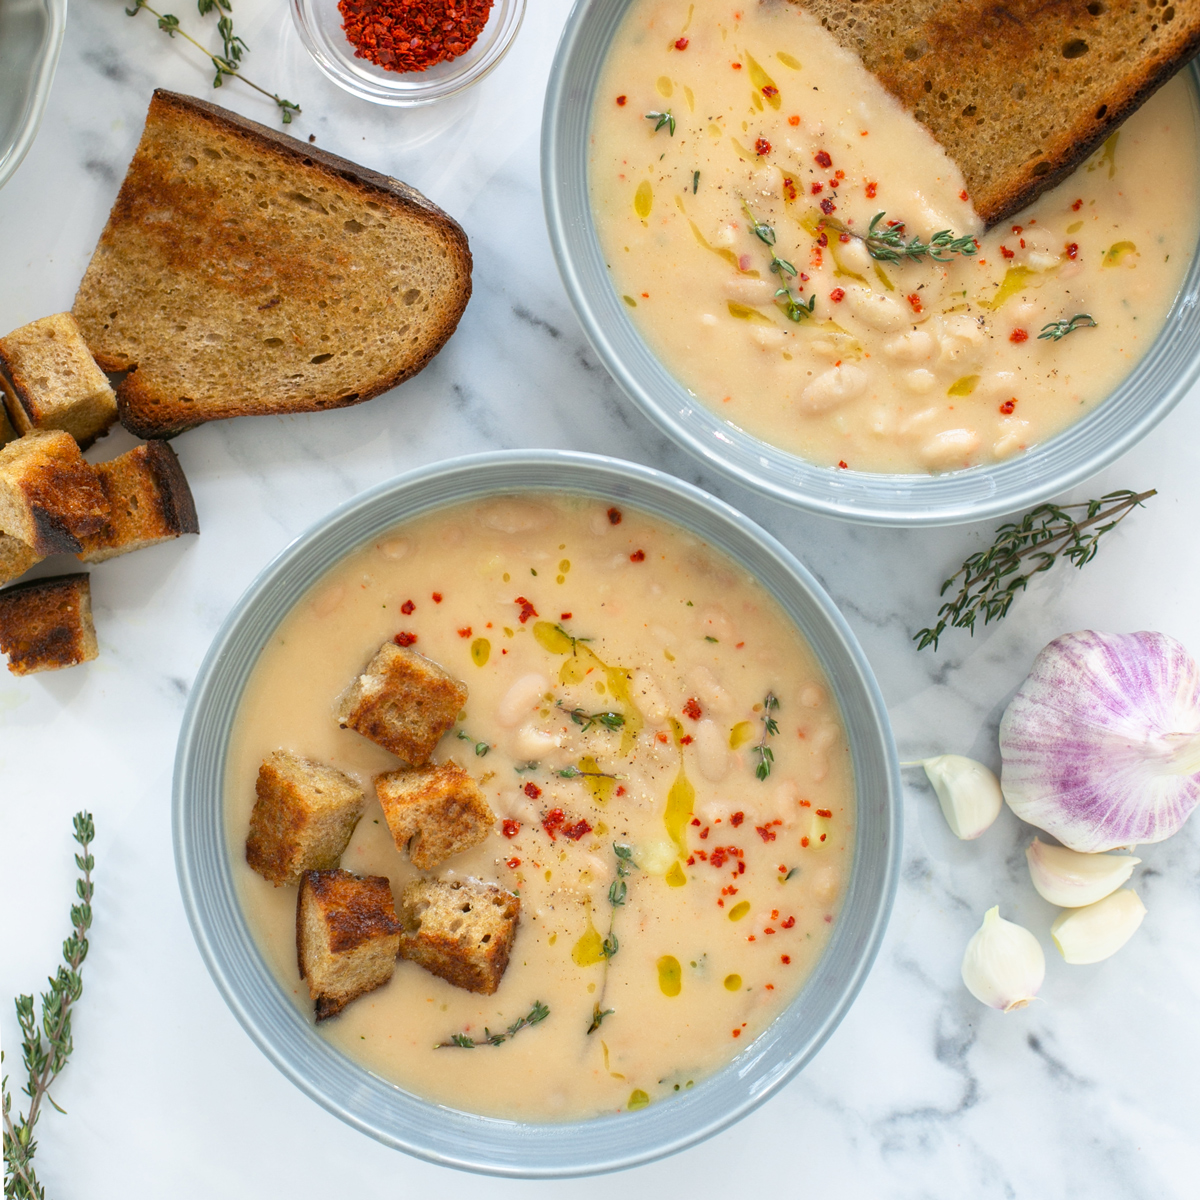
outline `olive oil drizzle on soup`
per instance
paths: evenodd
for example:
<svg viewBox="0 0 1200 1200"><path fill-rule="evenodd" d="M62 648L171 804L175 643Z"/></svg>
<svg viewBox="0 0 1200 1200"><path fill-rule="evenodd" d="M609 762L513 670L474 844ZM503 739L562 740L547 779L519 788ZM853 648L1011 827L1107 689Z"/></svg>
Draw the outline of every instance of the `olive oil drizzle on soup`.
<svg viewBox="0 0 1200 1200"><path fill-rule="evenodd" d="M437 761L452 757L478 779L498 820L484 844L447 860L433 875L484 879L520 893L521 919L508 969L495 996L468 994L402 959L392 981L320 1026L320 1034L371 1071L427 1099L483 1114L531 1120L562 1120L660 1103L689 1088L747 1047L800 990L835 927L854 844L853 782L842 720L814 654L771 597L739 567L684 530L647 515L572 497L512 497L446 510L408 523L344 559L287 616L256 664L239 709L227 773L227 829L236 881L247 918L277 977L305 1013L313 1008L295 965L295 888L274 888L245 865L243 850L259 764L279 746L334 766L358 779L372 798L341 863L354 873L387 875L397 896L417 872L392 842L371 786L376 774L397 768L394 756L333 721L333 701L383 641L402 634L471 689L465 712L434 753ZM526 1015L539 1000L551 1015L500 1046L433 1048L458 1033L478 1040ZM628 847L634 868L618 880L615 846ZM757 778L761 743L774 755L766 779ZM609 888L623 882L626 902L614 908ZM611 932L617 952L603 954Z"/></svg>
<svg viewBox="0 0 1200 1200"><path fill-rule="evenodd" d="M591 137L590 184L593 213L614 286L651 349L697 398L734 426L822 466L877 472L949 471L1009 458L1065 428L1106 398L1142 357L1160 330L1193 256L1199 233L1196 111L1190 86L1181 76L1162 89L1069 179L1018 216L983 235L958 169L929 135L812 17L781 0L713 7L685 0L633 0L612 44L596 93ZM859 237L881 211L925 242L941 230L978 237L978 253L903 263L877 262ZM1038 337L1045 325L1087 313L1098 323L1055 340ZM789 287L799 321L788 319L780 286Z"/></svg>

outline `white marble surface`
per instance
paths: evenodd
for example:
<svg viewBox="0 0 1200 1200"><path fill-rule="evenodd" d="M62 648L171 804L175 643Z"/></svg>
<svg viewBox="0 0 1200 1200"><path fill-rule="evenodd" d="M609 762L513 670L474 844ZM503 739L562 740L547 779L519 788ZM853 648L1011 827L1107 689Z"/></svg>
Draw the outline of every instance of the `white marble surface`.
<svg viewBox="0 0 1200 1200"><path fill-rule="evenodd" d="M588 349L557 278L544 228L537 177L541 91L567 5L535 0L509 58L474 92L426 112L391 111L349 98L324 80L299 45L283 0L236 0L237 25L252 49L246 71L304 105L297 134L415 184L464 223L475 254L475 295L456 336L426 372L395 393L342 412L207 425L175 442L196 496L204 534L103 564L91 576L102 657L87 668L23 679L0 676L0 901L3 905L0 998L35 989L54 965L72 885L70 814L86 804L98 820L96 920L72 1062L54 1096L70 1115L48 1112L40 1125L40 1172L52 1197L253 1197L298 1194L512 1197L815 1195L834 1197L1195 1197L1200 1170L1200 819L1166 844L1145 848L1137 883L1150 915L1120 956L1093 968L1064 966L1047 936L1052 911L1030 888L1021 851L1030 834L1007 812L980 842L960 844L947 832L930 791L913 783L905 796L904 870L894 914L879 960L852 1012L807 1070L748 1119L700 1148L617 1177L548 1184L470 1178L404 1157L350 1130L302 1095L254 1047L219 998L194 946L175 885L168 798L175 740L187 692L211 636L254 573L306 525L355 492L417 465L484 447L555 446L599 451L665 467L741 506L794 549L826 585L861 639L889 702L902 758L941 750L970 753L996 766L997 718L1040 645L1072 628L1165 630L1200 652L1196 526L1200 495L1200 398L1193 393L1146 441L1085 489L1156 486L1161 494L1126 524L1082 574L1065 568L1038 579L1005 622L973 639L948 635L939 654L915 653L910 636L934 616L938 584L991 529L880 531L812 519L729 485L668 444L626 403ZM209 76L186 45L166 40L147 15L126 19L119 0L73 0L63 57L39 141L0 198L0 329L68 308L137 139L153 85L210 96ZM958 982L961 947L994 902L1039 933L1049 960L1043 1002L1008 1017L981 1008ZM268 123L274 110L235 82L214 98ZM12 1071L16 1025L5 999L0 1024ZM104 458L133 443L117 432L91 455ZM190 4L176 10L190 26L199 23Z"/></svg>

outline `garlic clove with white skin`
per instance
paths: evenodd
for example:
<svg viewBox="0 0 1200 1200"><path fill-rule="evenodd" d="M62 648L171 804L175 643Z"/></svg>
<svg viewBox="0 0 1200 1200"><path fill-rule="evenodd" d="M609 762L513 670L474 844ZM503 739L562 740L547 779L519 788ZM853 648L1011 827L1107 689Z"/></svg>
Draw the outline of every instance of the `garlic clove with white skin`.
<svg viewBox="0 0 1200 1200"><path fill-rule="evenodd" d="M1070 909L1059 916L1051 926L1051 935L1064 959L1069 964L1084 965L1103 961L1121 949L1137 930L1146 914L1145 906L1131 888L1114 893L1087 907Z"/></svg>
<svg viewBox="0 0 1200 1200"><path fill-rule="evenodd" d="M998 905L986 913L981 927L968 942L962 963L961 974L966 988L982 1003L1005 1012L1024 1007L1035 997L1045 978L1045 956L1035 936L1025 928L1000 918Z"/></svg>
<svg viewBox="0 0 1200 1200"><path fill-rule="evenodd" d="M961 755L946 754L901 766L922 766L937 796L944 816L952 832L961 840L970 840L978 837L996 820L1002 806L1002 792L996 776L983 764Z"/></svg>
<svg viewBox="0 0 1200 1200"><path fill-rule="evenodd" d="M1061 636L1043 649L1003 715L999 728L1003 796L1018 817L1045 831L1073 850L1089 853L1160 841L1176 832L1200 801L1200 668L1180 643L1162 633L1146 632L1118 635L1084 631Z"/></svg>
<svg viewBox="0 0 1200 1200"><path fill-rule="evenodd" d="M1033 885L1040 895L1055 906L1073 908L1090 905L1109 895L1126 882L1142 859L1127 855L1103 854L1083 854L1064 847L1047 845L1035 837L1026 854Z"/></svg>

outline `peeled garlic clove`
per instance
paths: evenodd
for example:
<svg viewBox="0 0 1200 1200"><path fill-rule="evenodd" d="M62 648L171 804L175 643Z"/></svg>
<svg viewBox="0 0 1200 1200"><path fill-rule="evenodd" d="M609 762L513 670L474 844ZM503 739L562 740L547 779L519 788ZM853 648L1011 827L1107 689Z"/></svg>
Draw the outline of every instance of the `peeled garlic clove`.
<svg viewBox="0 0 1200 1200"><path fill-rule="evenodd" d="M955 836L963 840L976 839L994 822L1002 806L1002 793L996 776L983 764L960 755L941 755L920 762L937 795L945 818Z"/></svg>
<svg viewBox="0 0 1200 1200"><path fill-rule="evenodd" d="M1051 934L1066 963L1081 965L1102 961L1118 951L1132 936L1142 922L1147 910L1133 889L1125 889L1114 893L1087 907L1071 909L1061 914L1051 926Z"/></svg>
<svg viewBox="0 0 1200 1200"><path fill-rule="evenodd" d="M1044 899L1059 907L1075 908L1093 904L1109 895L1127 881L1141 859L1126 855L1100 854L1084 854L1062 847L1046 845L1035 837L1026 854L1033 886Z"/></svg>
<svg viewBox="0 0 1200 1200"><path fill-rule="evenodd" d="M1006 1012L1026 1006L1036 995L1044 980L1045 960L1041 946L1031 931L1000 918L998 906L994 906L985 913L983 924L967 944L961 968L963 982L973 996L986 1005Z"/></svg>

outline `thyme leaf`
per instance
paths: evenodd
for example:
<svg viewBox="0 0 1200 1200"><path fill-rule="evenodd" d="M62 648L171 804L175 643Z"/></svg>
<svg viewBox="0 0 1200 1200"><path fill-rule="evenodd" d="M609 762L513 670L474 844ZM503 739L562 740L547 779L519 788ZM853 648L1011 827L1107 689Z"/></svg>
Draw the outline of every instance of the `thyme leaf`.
<svg viewBox="0 0 1200 1200"><path fill-rule="evenodd" d="M479 757L485 757L490 749L490 745L486 742L478 741L464 729L459 729L456 735L459 740L463 740L474 743L475 754Z"/></svg>
<svg viewBox="0 0 1200 1200"><path fill-rule="evenodd" d="M254 90L273 101L279 110L283 124L287 125L302 111L299 105L265 89L242 75L238 68L243 54L248 52L248 48L241 38L234 34L232 20L227 16L219 18L218 31L223 41L223 55L215 55L182 28L178 18L171 14L160 13L144 0L134 0L133 6L125 9L126 16L135 17L143 8L156 18L158 27L172 37L177 33L194 46L211 61L215 69L213 88L222 86L225 77L237 78ZM229 0L196 0L201 17L218 7L228 13L232 11Z"/></svg>
<svg viewBox="0 0 1200 1200"><path fill-rule="evenodd" d="M774 759L773 751L767 744L767 738L779 734L779 725L771 714L778 708L779 702L772 692L768 692L764 699L762 716L763 730L760 740L754 750L759 759L755 772L757 778L764 782L770 775Z"/></svg>
<svg viewBox="0 0 1200 1200"><path fill-rule="evenodd" d="M598 724L610 731L618 730L624 726L625 718L622 714L611 711L604 711L590 714L580 707L568 709L559 702L555 705L570 717L575 724L582 727L582 732L586 732L594 725Z"/></svg>
<svg viewBox="0 0 1200 1200"><path fill-rule="evenodd" d="M789 320L797 322L813 315L816 296L812 296L806 304L791 292L787 277L798 277L797 268L789 261L780 257L775 250L776 234L772 225L757 218L747 203L743 201L743 209L749 221L752 233L771 250L770 271L779 276L781 285L773 297Z"/></svg>
<svg viewBox="0 0 1200 1200"><path fill-rule="evenodd" d="M480 1046L498 1046L512 1038L523 1029L538 1024L550 1015L550 1009L540 1001L535 1001L531 1010L508 1027L506 1031L493 1033L485 1026L483 1038L476 1040L463 1033L452 1034L448 1041L435 1044L434 1048L474 1048Z"/></svg>
<svg viewBox="0 0 1200 1200"><path fill-rule="evenodd" d="M591 771L578 768L573 765L553 772L559 777L569 779L573 778L586 777L614 779L622 779L626 776L598 771Z"/></svg>
<svg viewBox="0 0 1200 1200"><path fill-rule="evenodd" d="M606 1017L614 1014L615 1010L610 1008L602 1011L598 1002L594 1004L592 1023L589 1026L586 1032L590 1034L600 1027Z"/></svg>
<svg viewBox="0 0 1200 1200"><path fill-rule="evenodd" d="M1089 314L1079 313L1068 319L1062 319L1046 324L1038 335L1038 340L1060 340L1068 334L1073 332L1078 328L1097 327L1098 323Z"/></svg>
<svg viewBox="0 0 1200 1200"><path fill-rule="evenodd" d="M604 975L599 997L594 1006L592 1022L585 1033L590 1034L598 1029L603 1020L616 1010L602 1010L601 1006L607 986L609 964L619 951L620 943L614 931L615 918L617 909L625 905L628 893L626 880L638 868L633 859L632 850L628 845L613 843L613 849L617 868L616 877L609 888L610 917L609 928L601 946L601 955L604 960Z"/></svg>
<svg viewBox="0 0 1200 1200"><path fill-rule="evenodd" d="M1042 504L1029 511L1020 521L1001 524L990 549L969 556L958 571L943 583L938 595L943 595L961 580L955 597L941 606L935 627L920 630L914 637L919 650L931 645L936 651L940 637L948 627L967 628L973 636L977 620L982 616L984 625L1005 617L1018 592L1026 589L1032 576L1050 569L1061 556L1081 568L1096 555L1100 538L1121 522L1127 514L1158 493L1153 489L1137 494L1127 488L1105 494L1101 499L1066 505Z"/></svg>
<svg viewBox="0 0 1200 1200"><path fill-rule="evenodd" d="M904 242L904 222L890 223L879 228L887 214L880 211L871 221L866 235L860 235L842 226L842 231L863 240L871 257L879 261L896 263L903 260L919 262L927 255L936 262L952 261L952 255L973 256L980 248L972 235L957 237L949 230L942 230L932 235L928 242L922 242L918 235Z"/></svg>
<svg viewBox="0 0 1200 1200"><path fill-rule="evenodd" d="M656 122L653 132L656 133L664 127L668 127L670 136L674 136L676 125L676 121L670 109L664 112L653 111L645 114L645 119Z"/></svg>
<svg viewBox="0 0 1200 1200"><path fill-rule="evenodd" d="M33 1161L37 1146L33 1136L43 1099L62 1112L48 1091L66 1065L74 1047L71 1028L73 1008L82 995L81 967L89 949L87 934L91 926L94 858L89 849L95 835L93 817L85 810L73 817L74 839L82 850L74 858L81 875L75 883L79 903L70 907L71 934L62 946L64 964L48 979L49 991L41 994L41 1020L37 1020L33 995L20 995L14 1003L22 1038L22 1058L28 1080L22 1090L30 1100L28 1112L12 1117L12 1099L5 1074L2 1085L4 1196L25 1200L42 1200L45 1193L34 1172Z"/></svg>

